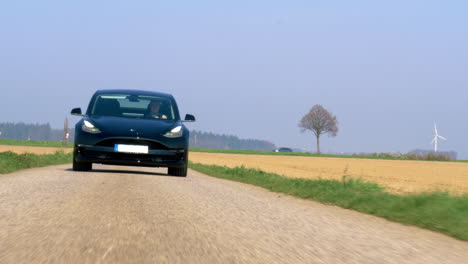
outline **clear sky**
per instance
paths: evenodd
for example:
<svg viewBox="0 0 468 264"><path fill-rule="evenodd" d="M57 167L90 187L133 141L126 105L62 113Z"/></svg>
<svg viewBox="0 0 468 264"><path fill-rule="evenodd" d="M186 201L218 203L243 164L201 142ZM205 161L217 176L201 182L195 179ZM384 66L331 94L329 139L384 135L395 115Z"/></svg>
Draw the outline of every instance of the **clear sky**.
<svg viewBox="0 0 468 264"><path fill-rule="evenodd" d="M3 1L0 5L0 121L49 122L56 128L62 127L64 118L74 106L85 108L93 92L98 89L120 88L155 90L174 94L183 114L192 112L199 121L189 125L192 129L270 140L278 146L295 147L309 150L316 149L312 133L301 134L298 123L302 116L315 104L321 104L338 117L340 130L336 138L323 137L322 150L337 152L404 152L416 148L430 149L434 120L438 125L440 134L450 140L439 145L440 150L456 150L463 158L468 158L468 1L395 0L389 1L319 1L309 0L297 1L251 0L221 1Z"/></svg>

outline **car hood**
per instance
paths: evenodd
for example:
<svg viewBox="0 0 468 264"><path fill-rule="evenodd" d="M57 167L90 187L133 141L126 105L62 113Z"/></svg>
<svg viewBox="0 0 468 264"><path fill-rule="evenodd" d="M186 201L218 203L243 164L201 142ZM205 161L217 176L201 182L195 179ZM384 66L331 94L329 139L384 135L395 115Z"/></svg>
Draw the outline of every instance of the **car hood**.
<svg viewBox="0 0 468 264"><path fill-rule="evenodd" d="M115 117L99 116L95 116L86 118L90 121L105 134L110 137L131 137L152 138L156 138L169 131L176 126L181 125L181 121L165 120L144 119L130 118Z"/></svg>

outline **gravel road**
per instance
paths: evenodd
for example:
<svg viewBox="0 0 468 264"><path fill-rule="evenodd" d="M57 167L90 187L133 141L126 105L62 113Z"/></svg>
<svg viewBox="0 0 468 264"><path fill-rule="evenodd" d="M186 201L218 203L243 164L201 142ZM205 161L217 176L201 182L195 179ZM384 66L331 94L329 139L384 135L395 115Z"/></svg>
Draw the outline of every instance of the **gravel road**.
<svg viewBox="0 0 468 264"><path fill-rule="evenodd" d="M270 192L257 187L213 178L190 170L188 178L168 177L162 169L105 166L95 166L96 170L84 173L70 171L70 164L44 168L32 169L0 176L0 263L222 263L425 263L468 263L468 244L434 232L394 223L375 217L327 205Z"/></svg>

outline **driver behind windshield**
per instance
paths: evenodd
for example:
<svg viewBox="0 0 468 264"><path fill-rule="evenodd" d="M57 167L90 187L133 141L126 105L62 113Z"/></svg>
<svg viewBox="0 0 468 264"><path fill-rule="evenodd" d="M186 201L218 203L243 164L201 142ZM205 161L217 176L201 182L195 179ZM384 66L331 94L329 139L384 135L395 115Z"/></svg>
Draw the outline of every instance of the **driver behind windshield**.
<svg viewBox="0 0 468 264"><path fill-rule="evenodd" d="M159 119L167 119L167 116L164 114L160 112L161 104L161 102L159 101L151 101L149 105L148 106L148 110L146 114L145 115L146 118Z"/></svg>

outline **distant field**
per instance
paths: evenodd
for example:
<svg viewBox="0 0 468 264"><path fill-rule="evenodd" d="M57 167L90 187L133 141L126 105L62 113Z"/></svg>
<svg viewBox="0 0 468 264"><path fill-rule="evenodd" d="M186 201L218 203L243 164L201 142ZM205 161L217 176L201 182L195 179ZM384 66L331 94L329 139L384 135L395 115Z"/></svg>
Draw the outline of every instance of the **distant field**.
<svg viewBox="0 0 468 264"><path fill-rule="evenodd" d="M382 157L362 155L354 156L356 155L344 155L324 154L320 154L301 152L281 152L265 151L245 150L223 149L195 148L190 148L190 152L216 153L233 154L258 155L279 156L293 156L310 157L333 158L361 159L386 160L411 160L406 158L392 157ZM62 142L50 141L19 140L4 139L0 139L0 145L32 146L41 147L68 148L72 148L74 143L63 144ZM468 163L468 160L452 160L449 162L464 162Z"/></svg>
<svg viewBox="0 0 468 264"><path fill-rule="evenodd" d="M464 161L441 162L435 161L388 160L374 157L358 157L338 155L321 155L305 153L297 153L238 150L227 150L192 148L190 155L190 161L202 164L234 167L243 165L248 168L254 168L292 178L323 179L341 180L345 174L347 178L360 179L377 183L393 193L413 193L430 191L447 191L454 194L468 193L468 163ZM11 151L18 153L50 154L60 150L71 152L72 143L65 145L59 142L7 140L0 139L0 152Z"/></svg>
<svg viewBox="0 0 468 264"><path fill-rule="evenodd" d="M218 153L229 154L234 154L257 155L280 156L293 156L310 157L333 158L359 159L387 160L416 160L414 159L410 159L403 156L401 157L392 157L388 156L382 157L383 156L363 155L346 155L324 154L319 154L303 152L281 152L265 151L245 150L223 149L218 149L196 148L189 149L194 152ZM468 160L450 160L450 162L468 162ZM448 160L441 160L442 162L446 162Z"/></svg>
<svg viewBox="0 0 468 264"><path fill-rule="evenodd" d="M58 151L62 151L65 153L71 153L73 150L73 148L55 147L45 147L37 146L5 145L0 145L0 153L5 152L11 152L19 154L23 154L28 153L40 155L43 154L52 154Z"/></svg>
<svg viewBox="0 0 468 264"><path fill-rule="evenodd" d="M344 175L348 178L358 179L379 184L392 193L412 193L438 191L447 191L454 194L468 193L468 163L452 162L419 161L397 160L359 159L346 158L324 157L284 156L232 154L191 152L190 157L191 162L209 165L226 166L230 168L243 166L281 175L292 178L319 179L342 180Z"/></svg>
<svg viewBox="0 0 468 264"><path fill-rule="evenodd" d="M220 149L198 148L191 148L190 150L194 152L218 153L229 154L237 154L254 155L258 155L281 156L294 156L317 157L326 157L349 158L356 158L356 157L348 155L343 155L323 154L319 154L303 152L283 152L265 151L247 150L225 149ZM378 158L369 156L359 156L358 158L380 159L382 158Z"/></svg>

